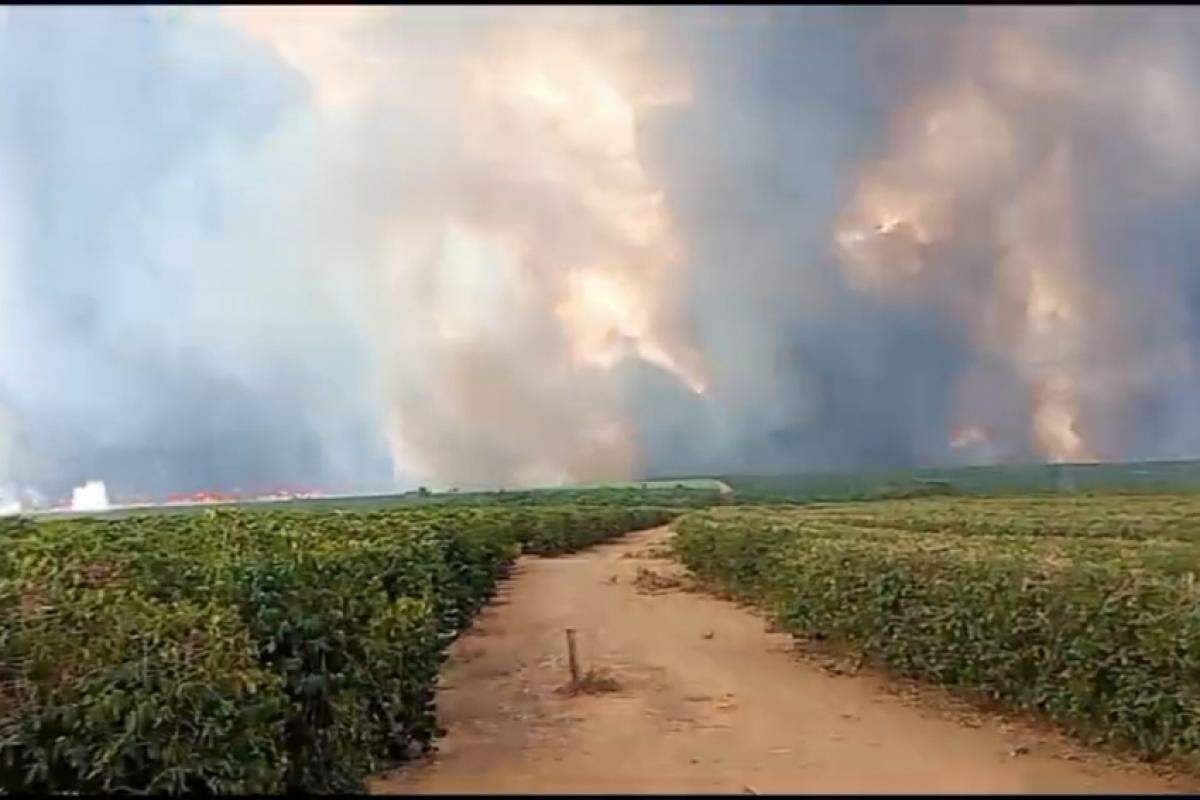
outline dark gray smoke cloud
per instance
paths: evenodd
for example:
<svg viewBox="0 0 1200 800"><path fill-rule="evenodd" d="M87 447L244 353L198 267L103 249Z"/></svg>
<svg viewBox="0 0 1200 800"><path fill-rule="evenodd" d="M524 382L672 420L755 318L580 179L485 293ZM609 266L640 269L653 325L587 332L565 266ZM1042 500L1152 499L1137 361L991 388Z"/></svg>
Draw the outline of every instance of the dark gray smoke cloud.
<svg viewBox="0 0 1200 800"><path fill-rule="evenodd" d="M0 503L28 488L59 498L88 479L104 479L114 499L209 489L257 491L281 485L362 491L410 485L493 485L702 471L823 469L1079 457L1110 459L1193 456L1200 452L1194 344L1200 339L1200 278L1194 210L1200 197L1200 16L1188 9L801 9L350 9L337 12L127 9L7 9L0 22Z"/></svg>
<svg viewBox="0 0 1200 800"><path fill-rule="evenodd" d="M990 444L1013 439L1012 420L1029 419L1025 440L1035 455L1055 460L1108 459L1194 454L1199 443L1186 397L1196 398L1194 262L1181 251L1190 236L1181 216L1194 203L1200 164L1196 13L1174 9L974 9L962 20L896 25L912 52L914 35L945 39L947 46L921 55L921 69L888 71L900 75L882 151L865 157L855 198L839 218L836 240L848 278L862 290L897 303L913 304L952 319L978 363L956 388L962 395L950 425L990 432ZM1011 374L988 375L979 367L987 359Z"/></svg>
<svg viewBox="0 0 1200 800"><path fill-rule="evenodd" d="M687 300L700 322L703 347L716 374L709 418L691 435L712 438L704 463L711 469L850 468L875 464L906 465L941 456L947 385L966 357L961 343L935 318L909 309L889 307L846 288L828 245L833 218L852 188L853 166L877 140L888 109L868 71L885 22L877 10L804 8L730 14L709 9L690 25L664 19L662 35L687 63L696 85L695 101L649 134L647 158L660 164L672 205L691 246ZM673 448L651 447L657 470L687 470L687 460L672 461ZM652 436L662 417L650 416L646 436Z"/></svg>
<svg viewBox="0 0 1200 800"><path fill-rule="evenodd" d="M1194 457L1200 444L1194 408L1200 392L1195 356L1198 278L1192 249L1200 82L1196 14L1188 10L786 9L731 15L697 11L705 25L670 19L663 26L700 86L695 103L666 123L659 158L675 210L692 246L690 303L703 322L704 351L721 374L712 393L727 401L715 412L708 468L791 469L1079 458ZM692 451L654 445L657 468L675 472L698 459ZM839 248L840 235L862 231L868 244ZM935 227L904 243L921 221ZM1060 177L1054 159L1069 160Z"/></svg>

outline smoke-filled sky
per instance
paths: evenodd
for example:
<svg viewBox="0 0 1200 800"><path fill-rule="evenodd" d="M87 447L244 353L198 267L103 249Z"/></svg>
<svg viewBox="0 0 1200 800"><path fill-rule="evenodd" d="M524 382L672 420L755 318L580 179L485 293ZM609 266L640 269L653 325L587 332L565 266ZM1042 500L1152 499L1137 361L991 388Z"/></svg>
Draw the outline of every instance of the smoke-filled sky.
<svg viewBox="0 0 1200 800"><path fill-rule="evenodd" d="M205 490L256 492L279 486L349 492L429 486L522 485L685 473L1200 456L1200 224L1200 13L1190 8L440 8L426 7L34 8L0 9L0 504L103 480L114 500Z"/></svg>

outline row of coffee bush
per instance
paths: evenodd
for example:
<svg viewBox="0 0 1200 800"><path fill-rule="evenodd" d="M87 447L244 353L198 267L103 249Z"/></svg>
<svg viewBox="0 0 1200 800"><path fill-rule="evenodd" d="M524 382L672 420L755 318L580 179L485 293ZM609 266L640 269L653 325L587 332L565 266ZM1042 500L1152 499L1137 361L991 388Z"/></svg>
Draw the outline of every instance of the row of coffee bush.
<svg viewBox="0 0 1200 800"><path fill-rule="evenodd" d="M571 551L606 537L667 521L675 511L629 507L421 508L370 513L209 511L185 515L132 517L114 521L0 522L0 792L278 793L288 791L323 792L361 789L365 776L430 744L437 730L432 693L447 644L478 612L520 549L547 555Z"/></svg>
<svg viewBox="0 0 1200 800"><path fill-rule="evenodd" d="M1009 706L1047 716L1088 740L1121 742L1152 758L1169 756L1194 765L1200 752L1200 587L1195 580L1200 551L1189 532L1166 526L1158 536L1128 520L1102 521L1087 504L1063 505L1048 519L1046 507L1033 511L1019 502L956 501L953 510L940 500L866 504L844 513L833 507L790 510L730 509L691 513L677 522L677 552L691 569L727 592L767 608L784 630L853 651L899 674L972 691ZM1185 499L1169 507L1180 520L1200 509L1200 499ZM971 518L971 502L979 521L955 528L955 517Z"/></svg>

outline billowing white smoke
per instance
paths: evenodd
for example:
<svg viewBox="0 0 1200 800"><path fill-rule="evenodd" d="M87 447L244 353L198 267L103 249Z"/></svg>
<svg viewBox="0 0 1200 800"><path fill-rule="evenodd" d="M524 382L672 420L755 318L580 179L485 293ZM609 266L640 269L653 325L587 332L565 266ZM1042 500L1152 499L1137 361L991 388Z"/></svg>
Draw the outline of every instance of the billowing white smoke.
<svg viewBox="0 0 1200 800"><path fill-rule="evenodd" d="M15 514L21 510L21 505L16 488L8 484L11 480L9 463L11 446L7 419L2 406L0 406L0 514Z"/></svg>
<svg viewBox="0 0 1200 800"><path fill-rule="evenodd" d="M0 515L10 515L44 508L48 507L47 498L39 492L31 488L20 489L11 485L0 485Z"/></svg>
<svg viewBox="0 0 1200 800"><path fill-rule="evenodd" d="M638 358L663 368L698 395L705 390L704 370L678 309L682 251L661 188L647 173L638 152L638 132L647 113L688 100L686 83L655 68L641 33L613 14L597 20L583 10L565 24L553 11L460 20L450 10L359 8L321 14L274 8L227 8L221 19L268 45L310 80L321 124L359 139L378 154L371 172L378 185L402 187L402 196L381 196L372 210L383 242L378 289L370 303L379 320L381 373L387 376L389 438L398 475L463 486L613 479L635 473L639 455L610 370L625 359ZM379 25L390 25L390 45L367 37Z"/></svg>
<svg viewBox="0 0 1200 800"><path fill-rule="evenodd" d="M103 481L94 480L86 482L83 486L77 487L72 491L71 510L78 511L99 511L110 508L106 487Z"/></svg>
<svg viewBox="0 0 1200 800"><path fill-rule="evenodd" d="M23 509L23 505L18 488L12 484L12 480L10 463L12 447L9 416L5 414L4 408L0 405L0 515L10 515L20 513Z"/></svg>

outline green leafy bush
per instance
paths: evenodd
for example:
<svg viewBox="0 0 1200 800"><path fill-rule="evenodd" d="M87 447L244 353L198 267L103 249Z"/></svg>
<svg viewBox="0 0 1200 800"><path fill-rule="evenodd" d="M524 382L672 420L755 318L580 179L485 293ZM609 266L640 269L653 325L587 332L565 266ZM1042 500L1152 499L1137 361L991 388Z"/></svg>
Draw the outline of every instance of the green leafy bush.
<svg viewBox="0 0 1200 800"><path fill-rule="evenodd" d="M959 534L947 522L946 500L873 504L880 512L872 521L864 508L779 511L742 510L693 513L678 522L677 553L692 570L727 590L766 607L792 633L854 648L898 673L983 693L1011 707L1042 713L1087 739L1128 743L1150 758L1170 755L1196 764L1200 747L1200 590L1195 582L1200 550L1183 532L1167 532L1160 538L1112 520L1106 537L1094 530L1099 523L1087 506L1055 510L1058 536L1021 514L1020 503L1007 511L1016 522L1002 533L1002 504L975 501L975 513L988 521ZM955 501L954 512L968 519L971 501Z"/></svg>
<svg viewBox="0 0 1200 800"><path fill-rule="evenodd" d="M576 551L630 530L647 528L665 524L678 515L677 511L663 508L647 507L542 508L533 507L516 512L514 528L519 531L523 551L540 555L556 555Z"/></svg>
<svg viewBox="0 0 1200 800"><path fill-rule="evenodd" d="M525 542L533 552L563 553L605 537L666 520L668 511L600 507L539 509L530 516L520 509L493 507L416 508L363 514L212 511L186 515L150 515L113 521L4 522L0 538L0 791L208 793L347 791L361 788L363 776L430 743L436 731L432 688L448 642L471 621Z"/></svg>

